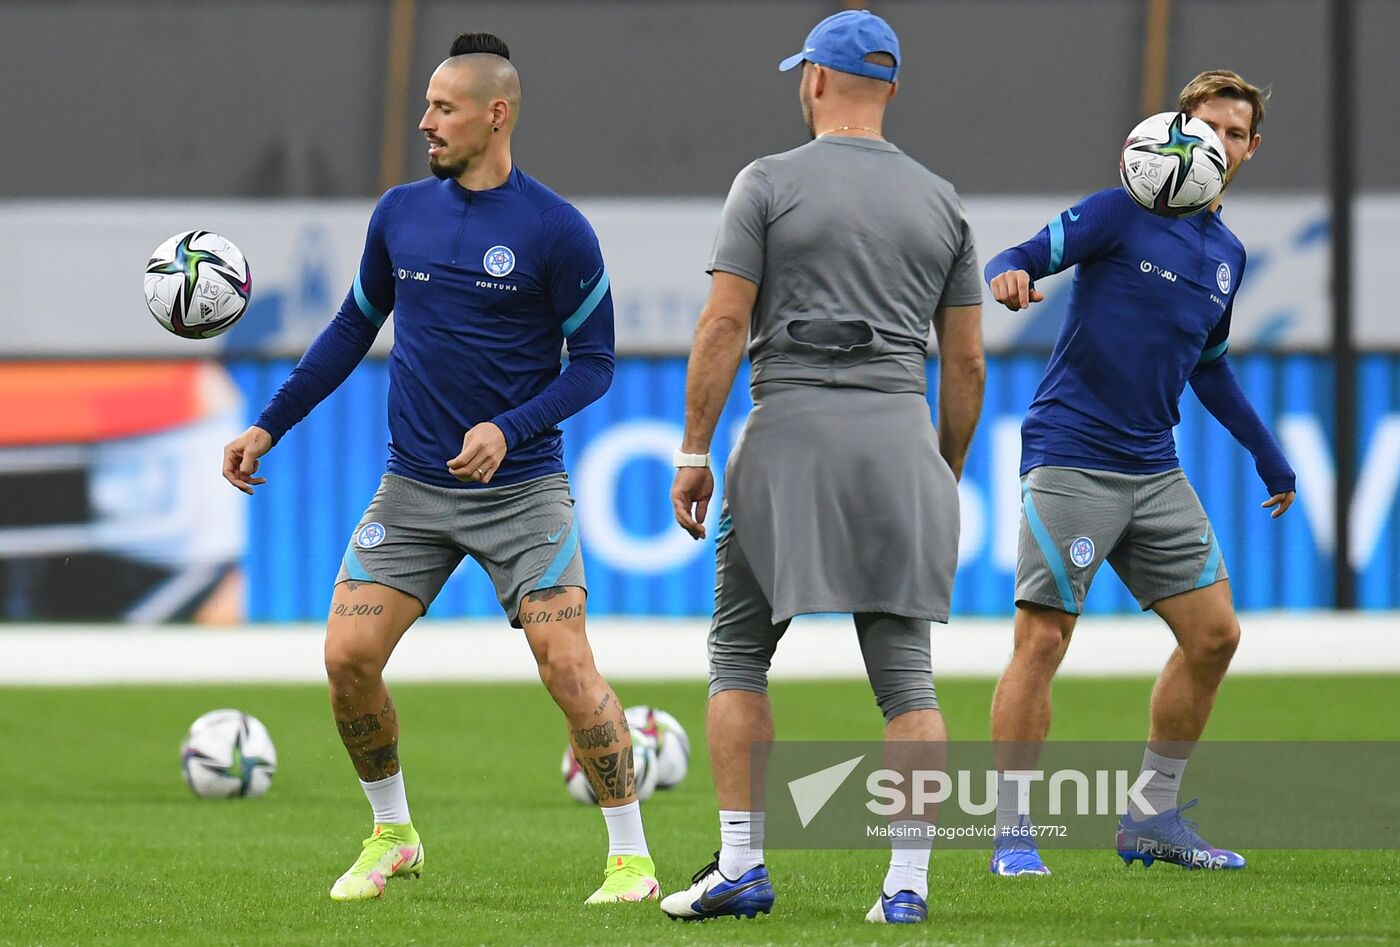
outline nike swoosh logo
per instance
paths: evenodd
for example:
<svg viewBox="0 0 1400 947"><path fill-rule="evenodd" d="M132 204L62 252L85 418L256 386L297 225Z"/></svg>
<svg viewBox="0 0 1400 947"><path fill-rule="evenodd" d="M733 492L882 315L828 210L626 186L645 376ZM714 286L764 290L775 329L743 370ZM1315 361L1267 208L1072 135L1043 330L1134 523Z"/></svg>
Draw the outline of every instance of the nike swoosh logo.
<svg viewBox="0 0 1400 947"><path fill-rule="evenodd" d="M547 535L547 542L553 543L557 541L564 531L564 527L561 526L553 535Z"/></svg>
<svg viewBox="0 0 1400 947"><path fill-rule="evenodd" d="M702 892L697 901L698 907L703 911L715 911L727 904L739 896L764 884L767 879L758 879L735 887L716 897L711 897L708 891Z"/></svg>
<svg viewBox="0 0 1400 947"><path fill-rule="evenodd" d="M579 285L580 289L586 289L600 276L603 271L601 267L594 275L587 280L580 280Z"/></svg>
<svg viewBox="0 0 1400 947"><path fill-rule="evenodd" d="M1200 543L1203 544L1207 543L1209 538L1209 529L1198 538Z"/></svg>
<svg viewBox="0 0 1400 947"><path fill-rule="evenodd" d="M1072 221L1077 221L1080 215L1076 214L1072 208L1067 211L1068 218Z"/></svg>

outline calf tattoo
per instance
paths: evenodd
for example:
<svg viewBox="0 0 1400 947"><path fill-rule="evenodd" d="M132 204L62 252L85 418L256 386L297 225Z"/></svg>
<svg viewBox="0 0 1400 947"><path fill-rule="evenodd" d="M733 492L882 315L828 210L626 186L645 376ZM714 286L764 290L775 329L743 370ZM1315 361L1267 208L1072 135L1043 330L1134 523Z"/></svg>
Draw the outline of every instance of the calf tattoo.
<svg viewBox="0 0 1400 947"><path fill-rule="evenodd" d="M585 772L596 796L601 800L623 799L635 793L633 760L631 746L617 752L598 756L577 756L577 760Z"/></svg>
<svg viewBox="0 0 1400 947"><path fill-rule="evenodd" d="M607 722L591 728L575 730L571 734L577 749L589 749L607 746L617 741L616 728L612 722Z"/></svg>
<svg viewBox="0 0 1400 947"><path fill-rule="evenodd" d="M366 714L347 719L336 718L338 731L360 778L367 782L389 778L400 771L397 749L397 711L391 696L378 713Z"/></svg>

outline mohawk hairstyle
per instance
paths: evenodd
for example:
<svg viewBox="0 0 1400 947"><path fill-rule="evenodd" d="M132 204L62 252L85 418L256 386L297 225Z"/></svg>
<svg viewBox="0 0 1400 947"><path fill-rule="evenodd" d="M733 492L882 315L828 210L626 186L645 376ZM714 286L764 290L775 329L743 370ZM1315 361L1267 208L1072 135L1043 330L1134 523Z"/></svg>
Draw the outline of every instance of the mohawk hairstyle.
<svg viewBox="0 0 1400 947"><path fill-rule="evenodd" d="M480 32L473 33L461 33L454 40L451 46L449 56L484 53L497 55L509 61L510 53L507 44L492 33Z"/></svg>

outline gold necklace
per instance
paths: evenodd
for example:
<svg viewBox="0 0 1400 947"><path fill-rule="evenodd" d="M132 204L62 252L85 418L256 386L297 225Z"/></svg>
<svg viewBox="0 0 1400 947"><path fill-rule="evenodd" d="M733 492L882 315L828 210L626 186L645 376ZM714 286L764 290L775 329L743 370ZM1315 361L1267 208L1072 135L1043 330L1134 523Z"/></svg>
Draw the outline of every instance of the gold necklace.
<svg viewBox="0 0 1400 947"><path fill-rule="evenodd" d="M882 132L878 129L868 127L859 125L844 125L825 131L819 137L844 131L861 131L870 133L878 136L883 137Z"/></svg>

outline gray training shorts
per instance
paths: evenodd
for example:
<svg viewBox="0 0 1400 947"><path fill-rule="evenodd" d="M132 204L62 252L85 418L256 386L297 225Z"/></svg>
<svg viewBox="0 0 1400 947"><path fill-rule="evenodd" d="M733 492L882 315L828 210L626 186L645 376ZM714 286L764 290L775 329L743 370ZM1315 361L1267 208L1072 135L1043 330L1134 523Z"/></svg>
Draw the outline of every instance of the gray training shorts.
<svg viewBox="0 0 1400 947"><path fill-rule="evenodd" d="M771 660L791 620L772 622L772 607L762 590L733 531L728 528L729 512L725 505L716 547L716 605L708 642L711 697L726 690L742 690L766 695ZM939 709L932 677L930 621L882 613L855 613L853 617L867 673L877 702L887 722L908 711Z"/></svg>
<svg viewBox="0 0 1400 947"><path fill-rule="evenodd" d="M422 483L392 474L385 474L375 495L350 538L336 582L355 580L378 583L415 596L426 610L465 555L476 559L488 573L501 605L512 624L519 628L518 611L522 599L532 591L565 585L587 589L567 475L558 473L517 484L471 489L455 489Z"/></svg>
<svg viewBox="0 0 1400 947"><path fill-rule="evenodd" d="M1079 615L1093 577L1106 559L1144 610L1167 597L1228 579L1218 541L1197 495L1180 468L1157 474L1137 475L1090 469L1047 466L1033 469L1021 479L1022 506L1015 588L1015 603L1033 603Z"/></svg>

